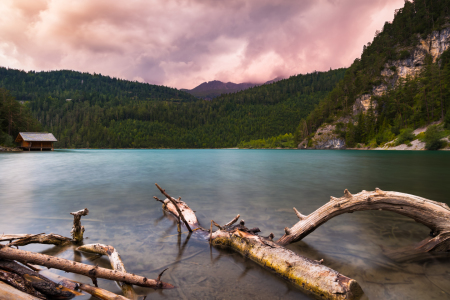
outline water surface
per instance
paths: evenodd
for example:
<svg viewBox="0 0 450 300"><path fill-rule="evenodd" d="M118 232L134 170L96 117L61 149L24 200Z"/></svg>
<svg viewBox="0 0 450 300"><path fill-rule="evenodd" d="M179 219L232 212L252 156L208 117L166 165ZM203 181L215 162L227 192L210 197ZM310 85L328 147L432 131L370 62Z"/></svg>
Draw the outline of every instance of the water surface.
<svg viewBox="0 0 450 300"><path fill-rule="evenodd" d="M201 224L208 228L211 218L223 225L239 213L249 227L260 227L263 236L273 232L276 238L282 235L284 227L293 225L298 220L291 207L295 207L304 214L308 214L327 202L330 196L341 197L345 188L353 193L378 187L384 190L393 190L417 195L449 204L450 186L449 182L450 152L246 150L61 150L53 152L0 153L0 233L56 233L69 236L73 217L68 213L87 207L91 212L81 220L86 229L86 243L100 243L113 245L120 253L128 271L154 279L163 268L170 267L162 279L179 287L174 290L157 291L138 288L139 293L151 299L181 298L188 299L310 299L290 284L239 254L209 247L207 243L185 233L178 235L174 220L164 215L160 204L151 197L160 195L153 183L158 182L171 196L180 196L196 211ZM450 257L436 257L422 261L398 263L383 255L383 250L414 244L429 235L429 229L405 217L390 212L370 211L342 215L326 223L302 241L288 247L298 253L313 259L324 259L324 264L358 281L365 292L365 299L450 299ZM29 245L22 249L42 252L90 264L109 267L109 260L90 254L84 254L74 250L42 245ZM120 294L120 289L112 282L99 280L100 286ZM60 272L65 276L89 283L84 277ZM86 296L76 299L91 299Z"/></svg>

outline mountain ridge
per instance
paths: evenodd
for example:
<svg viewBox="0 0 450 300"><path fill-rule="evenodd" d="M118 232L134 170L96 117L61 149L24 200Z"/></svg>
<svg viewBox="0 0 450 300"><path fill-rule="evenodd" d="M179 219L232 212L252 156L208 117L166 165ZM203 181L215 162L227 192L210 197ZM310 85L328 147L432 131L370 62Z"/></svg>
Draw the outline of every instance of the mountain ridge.
<svg viewBox="0 0 450 300"><path fill-rule="evenodd" d="M179 89L196 97L201 98L205 100L210 100L223 94L233 93L237 92L258 86L266 84L270 84L285 79L282 77L277 77L264 83L248 83L246 82L242 83L224 82L217 80L210 81L204 82L192 89Z"/></svg>

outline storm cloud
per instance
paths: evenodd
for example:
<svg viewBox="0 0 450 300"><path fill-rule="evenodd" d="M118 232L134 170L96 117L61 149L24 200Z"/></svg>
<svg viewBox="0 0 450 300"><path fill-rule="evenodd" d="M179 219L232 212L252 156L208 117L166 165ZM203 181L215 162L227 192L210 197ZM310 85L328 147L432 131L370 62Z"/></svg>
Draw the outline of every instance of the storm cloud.
<svg viewBox="0 0 450 300"><path fill-rule="evenodd" d="M132 0L122 1L100 0L2 0L0 4L0 66L29 70L45 70L68 69L105 75L181 88L192 88L205 81L216 80L237 82L263 82L279 76L286 77L296 74L348 66L361 54L363 45L372 40L376 30L381 29L384 23L393 19L395 9L403 6L404 0L250 0L246 1L186 0Z"/></svg>

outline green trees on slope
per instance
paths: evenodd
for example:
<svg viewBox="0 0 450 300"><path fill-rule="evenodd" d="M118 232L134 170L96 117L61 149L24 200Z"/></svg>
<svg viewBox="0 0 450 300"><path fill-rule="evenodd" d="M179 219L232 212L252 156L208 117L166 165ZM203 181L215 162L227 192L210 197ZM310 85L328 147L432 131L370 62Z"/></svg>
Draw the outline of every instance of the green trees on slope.
<svg viewBox="0 0 450 300"><path fill-rule="evenodd" d="M416 128L444 118L445 113L450 111L450 50L445 51L437 62L433 63L431 56L425 59L426 64L419 76L405 79L385 78L381 76L381 71L385 70L385 64L395 60L408 59L421 38L425 38L435 30L440 30L449 24L450 16L450 0L416 0L411 2L407 1L402 9L398 10L392 23L386 23L381 33L377 32L373 41L364 47L361 59L356 59L347 71L343 79L333 90L299 126L295 134L297 144L305 138L309 138L323 123L335 123L349 118L353 120L339 130L341 136L346 138L347 146L352 147L359 143L375 146L387 142L392 138L400 134L401 130L408 128ZM354 118L352 108L355 101L360 95L373 93L374 88L383 84L389 88L383 96L371 98L379 104L375 109ZM393 65L390 71L397 71Z"/></svg>
<svg viewBox="0 0 450 300"><path fill-rule="evenodd" d="M10 146L14 146L13 139L21 131L38 131L42 128L37 120L32 117L29 109L27 106L20 103L12 96L10 92L0 87L0 145Z"/></svg>

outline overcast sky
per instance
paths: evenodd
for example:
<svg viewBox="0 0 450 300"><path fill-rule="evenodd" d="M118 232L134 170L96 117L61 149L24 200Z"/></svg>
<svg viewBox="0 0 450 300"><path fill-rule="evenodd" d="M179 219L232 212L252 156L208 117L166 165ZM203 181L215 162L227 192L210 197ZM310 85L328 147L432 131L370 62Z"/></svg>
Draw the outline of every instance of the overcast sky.
<svg viewBox="0 0 450 300"><path fill-rule="evenodd" d="M0 0L0 66L27 70L45 70L68 69L105 75L180 88L192 88L205 81L217 80L236 82L264 82L279 76L286 77L297 74L348 66L361 54L363 46L373 39L375 31L381 28L386 21L392 21L395 9L403 6L405 0L187 0Z"/></svg>

